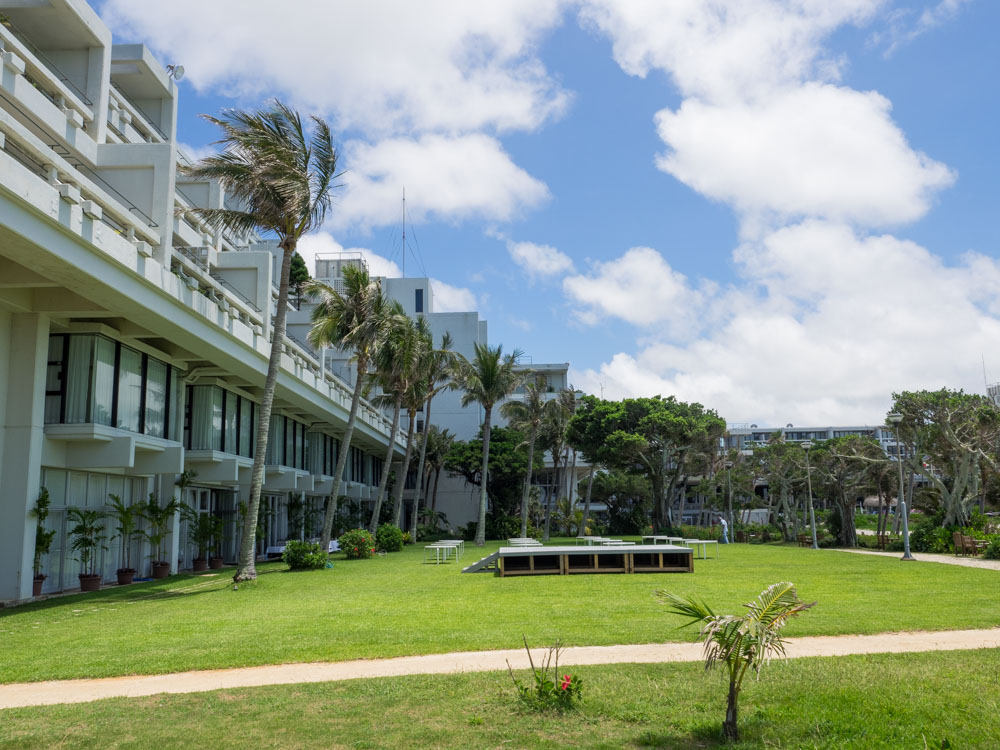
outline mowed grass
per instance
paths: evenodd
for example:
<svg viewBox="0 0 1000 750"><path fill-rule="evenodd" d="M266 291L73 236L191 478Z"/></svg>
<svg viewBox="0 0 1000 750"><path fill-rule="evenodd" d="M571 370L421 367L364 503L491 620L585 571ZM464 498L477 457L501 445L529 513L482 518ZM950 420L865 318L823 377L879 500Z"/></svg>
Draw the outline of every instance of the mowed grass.
<svg viewBox="0 0 1000 750"><path fill-rule="evenodd" d="M584 680L584 699L577 709L566 713L533 713L519 706L506 673L423 676L267 687L0 711L0 748L162 748L167 747L252 748L679 748L688 749L722 747L720 727L724 712L725 688L721 671L706 674L698 663L572 668ZM852 748L864 750L943 747L983 750L1000 748L1000 650L971 651L793 660L771 664L760 683L748 679L741 701L741 742L726 748Z"/></svg>
<svg viewBox="0 0 1000 750"><path fill-rule="evenodd" d="M736 611L769 584L787 579L795 583L802 598L819 604L787 627L788 636L989 627L1000 625L1000 575L995 571L925 563L902 563L895 559L770 545L730 545L722 548L720 559L696 560L694 574L578 575L497 578L491 574L460 574L460 564L424 565L421 547L362 561L336 560L334 570L289 573L281 563L261 565L259 581L233 589L230 570L207 575L181 575L168 580L58 599L0 611L0 682L155 673L276 663L335 660L519 647L523 633L532 644L599 645L694 640L695 629L678 630L681 619L668 615L654 594L657 589L699 596L719 612ZM484 552L469 545L461 565L469 564Z"/></svg>

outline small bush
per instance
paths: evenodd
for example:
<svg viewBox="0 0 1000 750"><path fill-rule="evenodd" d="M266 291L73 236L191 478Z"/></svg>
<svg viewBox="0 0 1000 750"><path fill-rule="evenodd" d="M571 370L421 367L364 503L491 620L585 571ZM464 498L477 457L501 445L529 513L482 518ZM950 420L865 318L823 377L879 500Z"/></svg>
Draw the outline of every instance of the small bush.
<svg viewBox="0 0 1000 750"><path fill-rule="evenodd" d="M321 546L318 542L305 542L293 540L287 542L281 559L293 570L313 570L326 568L328 560L328 555L322 551Z"/></svg>
<svg viewBox="0 0 1000 750"><path fill-rule="evenodd" d="M377 529L375 537L375 546L377 550L388 552L397 552L403 550L404 540L404 536L402 531L394 525L390 524L382 524Z"/></svg>
<svg viewBox="0 0 1000 750"><path fill-rule="evenodd" d="M558 660L561 649L559 643L551 647L539 666L535 665L529 648L525 639L525 646L530 660L534 685L526 685L515 676L509 661L508 670L521 702L529 708L536 711L555 710L560 712L574 708L574 703L582 699L582 681L579 676L568 674L559 675Z"/></svg>
<svg viewBox="0 0 1000 750"><path fill-rule="evenodd" d="M364 529L353 529L344 533L338 540L340 548L346 555L348 559L366 559L372 557L376 548L375 540L371 533Z"/></svg>
<svg viewBox="0 0 1000 750"><path fill-rule="evenodd" d="M413 544L413 540L410 532L402 532L403 545L408 545Z"/></svg>
<svg viewBox="0 0 1000 750"><path fill-rule="evenodd" d="M988 546L984 550L983 557L987 559L1000 559L1000 535L993 537Z"/></svg>

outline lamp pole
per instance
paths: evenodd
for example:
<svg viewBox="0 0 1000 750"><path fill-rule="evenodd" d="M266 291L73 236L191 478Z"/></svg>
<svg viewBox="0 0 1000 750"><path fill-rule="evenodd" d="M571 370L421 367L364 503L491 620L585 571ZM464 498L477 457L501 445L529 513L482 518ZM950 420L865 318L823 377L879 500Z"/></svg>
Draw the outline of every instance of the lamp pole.
<svg viewBox="0 0 1000 750"><path fill-rule="evenodd" d="M730 531L734 536L733 537L735 540L735 529L733 513L731 477L731 470L733 466L733 462L728 460L725 463L725 467L727 471L727 512Z"/></svg>
<svg viewBox="0 0 1000 750"><path fill-rule="evenodd" d="M814 510L813 496L811 486L811 472L809 460L809 452L812 446L812 441L806 440L801 444L805 451L806 457L807 480L810 520L812 540L812 548L818 550L818 546Z"/></svg>
<svg viewBox="0 0 1000 750"><path fill-rule="evenodd" d="M908 512L904 496L904 480L902 462L901 444L899 438L899 425L903 418L901 414L894 412L887 415L887 421L892 424L896 446L896 455L899 473L898 507L902 515L902 531L904 547L903 561L911 561L915 559L911 556L908 526Z"/></svg>

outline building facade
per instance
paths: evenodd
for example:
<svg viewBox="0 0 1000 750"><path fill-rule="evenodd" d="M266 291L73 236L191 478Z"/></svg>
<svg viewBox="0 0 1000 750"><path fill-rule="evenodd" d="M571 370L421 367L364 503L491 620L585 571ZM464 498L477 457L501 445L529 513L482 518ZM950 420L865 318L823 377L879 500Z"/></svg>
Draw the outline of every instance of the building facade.
<svg viewBox="0 0 1000 750"><path fill-rule="evenodd" d="M277 292L271 262L273 246L257 236L221 233L199 221L189 209L232 205L218 184L191 181L177 170L187 161L176 142L177 86L168 71L142 45L117 45L91 7L79 0L53 0L48 3L0 3L0 511L0 601L30 597L36 524L30 513L43 486L53 502L47 525L58 533L43 566L46 593L75 588L78 569L68 536L67 508L106 508L110 494L130 503L178 497L198 513L210 513L224 520L223 556L231 560L236 550L241 504L248 495L256 418L271 345L271 323ZM350 385L299 342L285 342L268 441L260 549L289 536L308 535L299 512L295 529L289 527L288 504L320 510L332 489L334 468L351 401ZM361 410L345 475L345 495L359 497L378 481L390 429L384 415L365 402ZM184 568L197 552L188 541L185 522L179 513L172 520L168 548L172 569ZM99 553L98 569L104 579L113 579L121 547L107 519L108 549ZM133 563L141 577L149 572L149 545L134 541ZM176 482L184 475L190 480L182 496Z"/></svg>

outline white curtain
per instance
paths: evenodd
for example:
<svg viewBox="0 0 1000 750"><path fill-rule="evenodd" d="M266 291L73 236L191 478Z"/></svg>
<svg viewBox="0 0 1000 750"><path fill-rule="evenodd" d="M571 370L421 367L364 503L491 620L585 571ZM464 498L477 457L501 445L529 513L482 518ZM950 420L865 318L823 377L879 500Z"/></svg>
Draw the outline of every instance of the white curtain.
<svg viewBox="0 0 1000 750"><path fill-rule="evenodd" d="M164 427L167 381L167 365L149 357L147 364L147 371L145 417L145 434L157 437L164 437Z"/></svg>
<svg viewBox="0 0 1000 750"><path fill-rule="evenodd" d="M117 427L134 432L138 432L140 427L140 410L142 391L142 354L125 346L121 347L120 360L118 400Z"/></svg>
<svg viewBox="0 0 1000 750"><path fill-rule="evenodd" d="M194 386L191 390L192 403L191 407L191 450L220 450L219 439L221 435L222 414L221 389L215 386Z"/></svg>
<svg viewBox="0 0 1000 750"><path fill-rule="evenodd" d="M90 421L111 426L112 405L114 394L115 364L115 342L103 337L96 337L96 355L94 361L94 371L93 396Z"/></svg>
<svg viewBox="0 0 1000 750"><path fill-rule="evenodd" d="M68 360L65 364L64 375L66 379L66 410L65 415L66 423L73 424L89 422L89 413L91 374L93 356L94 336L70 336Z"/></svg>

